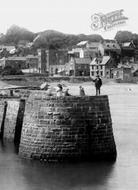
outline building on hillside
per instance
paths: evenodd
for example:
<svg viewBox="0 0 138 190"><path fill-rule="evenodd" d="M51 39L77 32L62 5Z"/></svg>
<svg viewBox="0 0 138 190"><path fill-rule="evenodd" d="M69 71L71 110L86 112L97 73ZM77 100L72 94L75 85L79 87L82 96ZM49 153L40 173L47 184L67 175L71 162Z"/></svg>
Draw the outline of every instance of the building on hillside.
<svg viewBox="0 0 138 190"><path fill-rule="evenodd" d="M88 50L90 58L92 59L96 57L100 54L99 47L99 45L102 43L100 42L89 42L86 47Z"/></svg>
<svg viewBox="0 0 138 190"><path fill-rule="evenodd" d="M53 75L58 74L63 70L64 66L68 61L68 55L67 50L60 49L56 50L49 49L49 50L42 49L38 49L38 64L39 72L42 73L48 73L49 75Z"/></svg>
<svg viewBox="0 0 138 190"><path fill-rule="evenodd" d="M92 59L96 56L97 56L99 51L98 50L98 49L100 42L93 42L83 41L79 43L78 43L75 48L74 48L70 51L68 53L71 57L73 54L75 58L88 58Z"/></svg>
<svg viewBox="0 0 138 190"><path fill-rule="evenodd" d="M33 72L31 73L38 72L38 58L37 56L29 55L27 57L11 56L13 57L4 58L0 59L0 66L2 70L5 67L10 66L10 67L22 70L24 72L28 72L26 73Z"/></svg>
<svg viewBox="0 0 138 190"><path fill-rule="evenodd" d="M70 51L68 51L69 59L72 57L77 58L84 58L86 53L85 54L86 51L87 50L80 47L75 47L77 48L74 48Z"/></svg>
<svg viewBox="0 0 138 190"><path fill-rule="evenodd" d="M15 46L2 45L0 45L0 50L6 49L9 53L11 51L16 48L15 47Z"/></svg>
<svg viewBox="0 0 138 190"><path fill-rule="evenodd" d="M102 56L109 56L116 62L116 66L119 62L120 63L121 54L121 50L120 46L117 42L116 40L105 40L101 43L100 44L98 50L99 48L99 54Z"/></svg>
<svg viewBox="0 0 138 190"><path fill-rule="evenodd" d="M5 58L12 56L14 53L15 55L16 50L15 46L10 46L0 45L0 58L7 57Z"/></svg>
<svg viewBox="0 0 138 190"><path fill-rule="evenodd" d="M65 65L65 71L66 75L73 76L90 76L90 65L89 67L91 60L90 58L76 58L72 57L69 62Z"/></svg>
<svg viewBox="0 0 138 190"><path fill-rule="evenodd" d="M4 59L5 64L4 62L5 67L8 66L12 66L10 67L21 69L25 69L27 67L26 64L26 57L9 57L7 58Z"/></svg>
<svg viewBox="0 0 138 190"><path fill-rule="evenodd" d="M129 42L125 42L121 44L121 62L124 64L128 62L130 63L134 63L135 61L135 55L136 51L135 50L136 48L133 42L131 41Z"/></svg>
<svg viewBox="0 0 138 190"><path fill-rule="evenodd" d="M93 77L97 77L95 76L100 75L100 77L111 78L113 78L113 69L115 68L115 64L113 59L109 56L104 56L102 57L97 57L92 60L90 64L90 76Z"/></svg>

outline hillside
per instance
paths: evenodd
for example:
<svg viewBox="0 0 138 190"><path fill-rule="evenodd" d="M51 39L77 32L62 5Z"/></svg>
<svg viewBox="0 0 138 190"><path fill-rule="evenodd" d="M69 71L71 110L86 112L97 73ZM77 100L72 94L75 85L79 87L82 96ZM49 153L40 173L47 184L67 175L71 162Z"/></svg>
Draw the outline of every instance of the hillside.
<svg viewBox="0 0 138 190"><path fill-rule="evenodd" d="M20 27L16 25L12 25L7 31L6 34L1 34L0 37L0 44L10 45L14 45L17 46L20 44L25 44L29 42L31 42L33 46L35 49L40 48L50 48L54 49L61 48L69 48L75 45L79 42L88 40L89 41L98 42L103 40L103 38L101 35L97 34L85 35L87 34L77 34L79 35L71 34L66 34L58 31L52 30L47 30L41 31L37 33L32 32L24 28ZM133 33L129 31L118 31L115 36L115 39L120 43L134 40L133 41L136 46L138 46L138 34Z"/></svg>
<svg viewBox="0 0 138 190"><path fill-rule="evenodd" d="M72 34L65 34L61 32L53 30L47 30L36 33L34 33L24 28L14 25L7 30L6 34L1 35L0 40L0 44L13 45L17 45L21 42L24 41L24 43L27 42L33 42L33 46L36 48L59 48L68 48L73 46L77 43L84 40L96 41L100 41L103 40L102 36L93 34L91 35L80 34L76 35Z"/></svg>

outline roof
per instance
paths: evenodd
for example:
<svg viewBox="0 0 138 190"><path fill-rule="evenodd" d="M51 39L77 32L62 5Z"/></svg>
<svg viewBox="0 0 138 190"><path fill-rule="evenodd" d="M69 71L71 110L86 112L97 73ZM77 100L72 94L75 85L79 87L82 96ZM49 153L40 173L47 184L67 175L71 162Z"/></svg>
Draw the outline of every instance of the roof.
<svg viewBox="0 0 138 190"><path fill-rule="evenodd" d="M69 53L67 54L74 54L74 51L72 50L67 52Z"/></svg>
<svg viewBox="0 0 138 190"><path fill-rule="evenodd" d="M86 45L88 41L82 41L78 43L77 46L81 46Z"/></svg>
<svg viewBox="0 0 138 190"><path fill-rule="evenodd" d="M106 65L111 58L110 56L103 56L102 61L101 59L100 65ZM97 65L97 59L99 58L94 58L90 64L91 65Z"/></svg>
<svg viewBox="0 0 138 190"><path fill-rule="evenodd" d="M91 60L92 59L86 58L75 58L75 63L78 64L90 64Z"/></svg>
<svg viewBox="0 0 138 190"><path fill-rule="evenodd" d="M132 43L134 42L124 42L123 44L122 42L122 47L132 47L133 45L133 47L136 46ZM131 45L132 45L132 46L131 46Z"/></svg>
<svg viewBox="0 0 138 190"><path fill-rule="evenodd" d="M15 46L10 46L6 45L8 46L4 45L0 45L0 49L7 49L5 50L9 51L15 48Z"/></svg>
<svg viewBox="0 0 138 190"><path fill-rule="evenodd" d="M37 54L36 56L29 54L31 55L27 55L26 58L38 58Z"/></svg>
<svg viewBox="0 0 138 190"><path fill-rule="evenodd" d="M109 49L114 50L120 50L121 51L120 45L114 40L104 40L104 42L100 44L102 45L104 49L111 50Z"/></svg>
<svg viewBox="0 0 138 190"><path fill-rule="evenodd" d="M110 59L112 57L108 56L103 56L102 63L101 64L105 65Z"/></svg>
<svg viewBox="0 0 138 190"><path fill-rule="evenodd" d="M126 68L131 69L133 67L131 65L127 64L119 64L118 67L118 69L122 68Z"/></svg>
<svg viewBox="0 0 138 190"><path fill-rule="evenodd" d="M91 48L98 48L100 43L101 42L90 42L89 44L88 42L88 47Z"/></svg>
<svg viewBox="0 0 138 190"><path fill-rule="evenodd" d="M131 44L131 42L126 42L122 44L124 47L129 47Z"/></svg>
<svg viewBox="0 0 138 190"><path fill-rule="evenodd" d="M119 44L115 43L104 43L103 45L104 49L109 49L116 50L120 50L120 48Z"/></svg>
<svg viewBox="0 0 138 190"><path fill-rule="evenodd" d="M11 49L9 53L12 54L14 54L16 52L16 48L12 48L14 49Z"/></svg>
<svg viewBox="0 0 138 190"><path fill-rule="evenodd" d="M113 39L104 39L104 42L109 43L117 43L117 41Z"/></svg>
<svg viewBox="0 0 138 190"><path fill-rule="evenodd" d="M16 57L18 56L14 57L15 56L11 57L9 57L5 59L10 61L11 60L15 61L13 60L18 61L20 60L21 61L26 61L26 57Z"/></svg>

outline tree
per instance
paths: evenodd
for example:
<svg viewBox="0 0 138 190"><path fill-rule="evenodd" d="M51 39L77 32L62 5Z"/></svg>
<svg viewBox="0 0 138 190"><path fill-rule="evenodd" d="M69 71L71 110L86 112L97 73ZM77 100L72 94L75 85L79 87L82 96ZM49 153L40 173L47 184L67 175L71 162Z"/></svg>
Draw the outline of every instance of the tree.
<svg viewBox="0 0 138 190"><path fill-rule="evenodd" d="M31 42L32 41L34 37L34 33L31 32L26 29L20 27L15 25L11 26L7 31L5 37L4 35L0 41L1 43L6 44L12 44L17 45L19 41L23 40Z"/></svg>
<svg viewBox="0 0 138 190"><path fill-rule="evenodd" d="M115 37L115 39L119 42L117 43L121 43L133 41L134 44L137 48L138 46L138 34L127 31L118 31Z"/></svg>

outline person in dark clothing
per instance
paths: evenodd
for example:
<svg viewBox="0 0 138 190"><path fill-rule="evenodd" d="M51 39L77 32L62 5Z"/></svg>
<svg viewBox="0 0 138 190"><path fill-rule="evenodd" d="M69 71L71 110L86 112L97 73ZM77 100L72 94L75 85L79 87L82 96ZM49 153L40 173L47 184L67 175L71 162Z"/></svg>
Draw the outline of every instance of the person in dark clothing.
<svg viewBox="0 0 138 190"><path fill-rule="evenodd" d="M83 87L82 86L78 87L80 88L80 96L85 96L85 92Z"/></svg>
<svg viewBox="0 0 138 190"><path fill-rule="evenodd" d="M57 96L59 97L63 95L63 86L60 84L58 84L57 87L58 87L57 92Z"/></svg>
<svg viewBox="0 0 138 190"><path fill-rule="evenodd" d="M92 81L95 83L96 92L96 96L100 95L100 89L102 85L102 81L100 77L99 76L98 74L96 77L97 78Z"/></svg>
<svg viewBox="0 0 138 190"><path fill-rule="evenodd" d="M66 89L65 93L64 91L64 96L71 96L68 91L70 90L68 89Z"/></svg>

